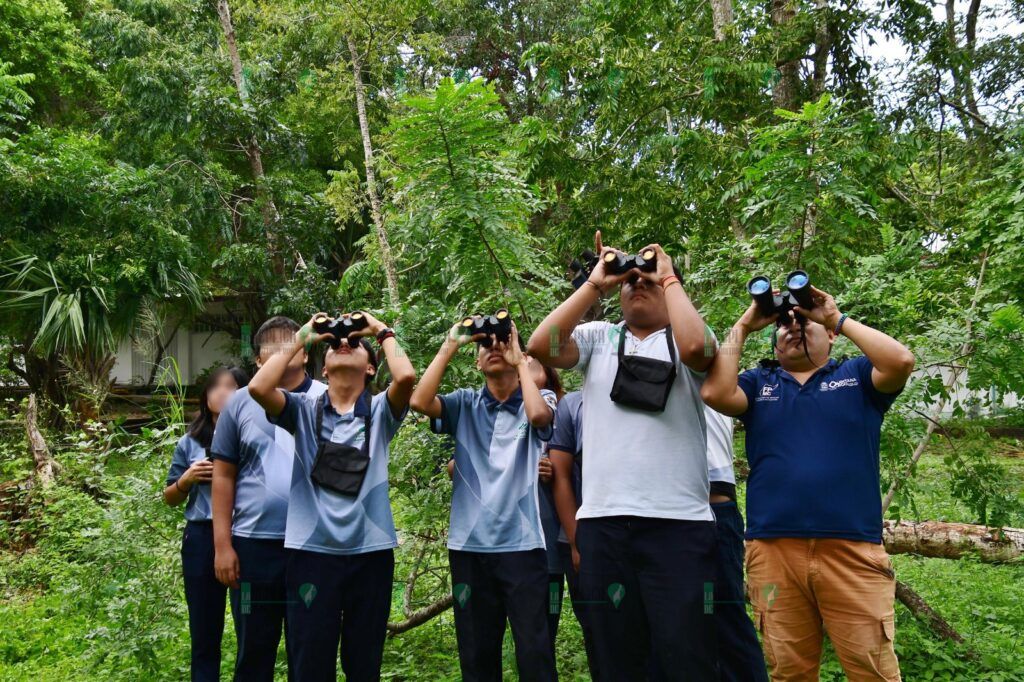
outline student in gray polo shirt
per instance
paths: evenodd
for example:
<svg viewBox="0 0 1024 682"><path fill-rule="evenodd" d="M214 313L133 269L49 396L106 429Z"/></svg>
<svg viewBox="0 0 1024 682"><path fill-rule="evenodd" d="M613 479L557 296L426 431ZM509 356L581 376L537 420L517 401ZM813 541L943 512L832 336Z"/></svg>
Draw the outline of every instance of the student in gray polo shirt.
<svg viewBox="0 0 1024 682"><path fill-rule="evenodd" d="M555 662L548 635L548 571L538 498L538 470L542 439L551 437L553 393L536 388L514 326L507 344L490 337L491 346L477 345L477 365L487 381L480 389L463 388L439 397L436 393L450 360L462 345L486 337L460 335L458 324L451 329L437 355L423 375L411 399L411 408L431 418L432 429L455 438L453 491L448 543L455 604L455 622L462 678L468 682L502 680L502 642L507 620L512 630L520 679L529 682L556 680Z"/></svg>
<svg viewBox="0 0 1024 682"><path fill-rule="evenodd" d="M213 529L215 552L214 567L218 580L230 587L230 599L238 644L234 679L240 682L271 682L285 617L285 573L288 554L284 542L295 440L290 433L269 423L262 407L253 400L247 387L235 393L218 419L210 451L214 464L212 482ZM277 355L290 349L290 342L300 325L288 318L277 316L266 321L253 336L258 367ZM327 389L323 383L312 380L305 371L306 353L291 357L279 384L283 389L318 396Z"/></svg>
<svg viewBox="0 0 1024 682"><path fill-rule="evenodd" d="M656 244L657 270L646 273L634 268L616 276L605 271L604 255L615 250L601 247L599 232L595 236L600 258L589 279L542 322L530 339L529 352L547 365L583 372L583 439L586 449L582 480L582 498L575 538L579 553L580 594L589 604L598 667L604 679L643 680L651 669L664 680L716 680L718 675L714 616L704 606L714 592L716 533L709 498L706 425L700 387L715 350L714 342L706 344L706 325L685 292L669 256ZM616 285L625 321L619 324L592 322L580 325L581 317Z"/></svg>
<svg viewBox="0 0 1024 682"><path fill-rule="evenodd" d="M385 391L372 395L368 387L377 370L376 352L364 337L353 346L346 340L327 351L324 366L329 391L316 398L279 389L277 384L288 363L287 354L276 356L264 365L249 385L252 395L266 411L268 419L295 435L296 445L284 546L290 550L286 575L290 667L296 680L304 682L332 682L336 680L339 643L344 677L351 682L370 682L379 679L393 586L394 555L397 539L390 505L388 481L389 445L404 419L415 380L414 368L396 341L394 332L367 312L363 313L369 326L353 336L374 335L387 360L392 380ZM315 334L310 323L297 333L290 352L299 355L313 343L332 336Z"/></svg>

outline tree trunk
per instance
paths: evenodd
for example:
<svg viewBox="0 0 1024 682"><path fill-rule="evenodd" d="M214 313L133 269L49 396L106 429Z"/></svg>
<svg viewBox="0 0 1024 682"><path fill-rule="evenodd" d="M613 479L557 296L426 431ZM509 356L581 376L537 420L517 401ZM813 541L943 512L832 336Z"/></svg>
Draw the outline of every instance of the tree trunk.
<svg viewBox="0 0 1024 682"><path fill-rule="evenodd" d="M716 41L723 41L727 38L728 29L733 21L733 13L732 0L712 0L711 3L714 32Z"/></svg>
<svg viewBox="0 0 1024 682"><path fill-rule="evenodd" d="M47 445L38 427L38 407L35 393L29 393L25 417L25 424L27 441L35 466L35 470L37 478L44 488L52 484L54 480L53 462Z"/></svg>
<svg viewBox="0 0 1024 682"><path fill-rule="evenodd" d="M284 267L276 237L276 226L281 217L272 196L266 189L262 156L255 130L244 146L245 151L256 188L257 198L261 200L261 212L264 225L264 232L271 255L274 270L277 275L283 274ZM250 106L248 95L245 89L242 63L240 58L228 0L217 0L217 10L227 46L232 69L232 76L236 91L244 109L249 110Z"/></svg>
<svg viewBox="0 0 1024 682"><path fill-rule="evenodd" d="M816 15L815 30L815 52L813 58L812 88L815 100L824 92L827 76L828 61L832 46L832 38L830 28L830 13L827 0L815 0Z"/></svg>
<svg viewBox="0 0 1024 682"><path fill-rule="evenodd" d="M397 271L393 258L384 223L380 200L377 190L374 161L374 155L366 110L361 57L352 36L346 36L352 63L355 97L364 153L364 162L367 184L367 192L370 200L371 212L387 282L390 304L394 309L399 303L399 295Z"/></svg>
<svg viewBox="0 0 1024 682"><path fill-rule="evenodd" d="M776 59L777 67L780 73L780 79L774 86L772 94L775 107L793 111L796 106L799 81L799 58L792 55L791 38L788 34L792 21L796 15L796 8L793 0L771 0L771 20L774 27L778 42L780 46Z"/></svg>
<svg viewBox="0 0 1024 682"><path fill-rule="evenodd" d="M914 554L929 558L959 559L968 554L976 555L983 563L1006 563L1024 554L1024 529L1008 528L992 528L977 525L931 521L914 522L886 520L883 525L883 540L887 551L891 554Z"/></svg>

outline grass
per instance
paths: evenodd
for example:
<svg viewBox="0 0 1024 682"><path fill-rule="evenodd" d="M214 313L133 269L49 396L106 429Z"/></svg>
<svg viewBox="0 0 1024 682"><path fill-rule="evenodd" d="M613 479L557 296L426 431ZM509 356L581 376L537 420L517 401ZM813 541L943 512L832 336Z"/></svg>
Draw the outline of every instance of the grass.
<svg viewBox="0 0 1024 682"><path fill-rule="evenodd" d="M120 453L113 455L103 475L103 488L109 496L99 501L80 491L65 491L38 513L41 527L36 545L24 553L0 552L0 680L43 682L50 680L136 679L175 680L187 678L188 632L177 554L181 522L179 510L165 508L155 497L164 473L166 450L154 454ZM1024 563L994 566L970 558L956 561L896 555L894 563L899 579L913 587L967 639L966 647L940 641L902 605L897 605L897 649L905 680L950 680L1002 682L1024 679ZM383 675L390 680L459 680L453 618L450 611L420 627L387 641ZM915 477L916 509L903 509L903 516L974 523L973 512L952 496L943 458L949 445L937 439L920 463ZM580 630L567 602L563 610L557 652L560 680L589 679ZM1002 462L1018 496L1024 492L1024 464L1019 441L999 441ZM826 645L821 680L845 680L832 650ZM225 635L223 675L228 680L235 639L229 624ZM516 678L511 634L506 633L504 667L507 679ZM16 468L9 460L21 448L0 446L0 470ZM401 584L396 584L395 619L399 618ZM282 646L277 679L286 680Z"/></svg>

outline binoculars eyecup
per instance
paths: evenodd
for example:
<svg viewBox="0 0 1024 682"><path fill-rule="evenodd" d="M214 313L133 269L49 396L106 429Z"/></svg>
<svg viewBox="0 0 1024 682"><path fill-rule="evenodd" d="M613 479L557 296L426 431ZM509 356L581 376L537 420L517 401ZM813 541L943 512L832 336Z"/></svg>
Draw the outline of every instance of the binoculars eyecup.
<svg viewBox="0 0 1024 682"><path fill-rule="evenodd" d="M762 315L769 316L777 314L776 325L780 326L789 325L791 311L798 306L806 310L814 307L809 275L804 271L796 270L786 275L786 289L778 294L774 293L770 280L767 276L759 275L750 279L747 284L747 291L755 302ZM802 315L792 311L793 318L800 324L804 324L805 320Z"/></svg>

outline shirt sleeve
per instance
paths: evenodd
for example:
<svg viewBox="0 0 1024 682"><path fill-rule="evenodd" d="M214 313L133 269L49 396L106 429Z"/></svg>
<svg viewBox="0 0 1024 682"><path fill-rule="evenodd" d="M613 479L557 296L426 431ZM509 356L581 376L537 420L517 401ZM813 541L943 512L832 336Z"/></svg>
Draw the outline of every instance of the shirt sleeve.
<svg viewBox="0 0 1024 682"><path fill-rule="evenodd" d="M285 405L281 413L276 417L266 414L267 420L294 435L298 428L302 406L306 401L302 394L298 394L280 389L285 399Z"/></svg>
<svg viewBox="0 0 1024 682"><path fill-rule="evenodd" d="M747 398L748 406L744 414L737 417L742 420L751 412L755 404L755 397L757 392L758 374L758 370L753 369L742 372L738 377L738 387L743 391Z"/></svg>
<svg viewBox="0 0 1024 682"><path fill-rule="evenodd" d="M894 393L885 393L878 390L874 385L871 377L873 366L869 359L862 355L847 361L853 363L856 375L866 397L878 412L883 415L889 410L896 399L903 391L902 387Z"/></svg>
<svg viewBox="0 0 1024 682"><path fill-rule="evenodd" d="M241 398L240 392L236 392L232 397L218 419L209 451L211 458L218 459L237 465L240 461L238 414Z"/></svg>
<svg viewBox="0 0 1024 682"><path fill-rule="evenodd" d="M394 417L387 395L387 390L372 396L371 406L372 424L379 424L386 441L390 442L394 437L401 426L409 410L408 405L398 417Z"/></svg>
<svg viewBox="0 0 1024 682"><path fill-rule="evenodd" d="M430 420L431 430L435 433L455 436L462 410L468 396L472 395L473 391L466 389L457 389L457 390L439 397L441 404L441 416Z"/></svg>
<svg viewBox="0 0 1024 682"><path fill-rule="evenodd" d="M575 342L579 350L579 358L576 365L571 368L585 373L595 350L601 350L602 344L619 341L616 334L612 340L609 329L614 326L609 323L602 321L594 321L577 326L572 333L572 338Z"/></svg>
<svg viewBox="0 0 1024 682"><path fill-rule="evenodd" d="M576 441L576 427L569 401L563 400L557 407L555 414L553 435L549 442L549 448L567 452L575 455L578 451L578 445Z"/></svg>
<svg viewBox="0 0 1024 682"><path fill-rule="evenodd" d="M541 389L540 392L542 397L548 406L552 411L552 420L548 425L537 430L538 436L544 441L549 441L553 434L554 426L554 416L557 406L557 398L553 391L546 389Z"/></svg>
<svg viewBox="0 0 1024 682"><path fill-rule="evenodd" d="M169 486L175 483L189 467L187 441L189 436L185 435L176 444L167 476L165 485Z"/></svg>

